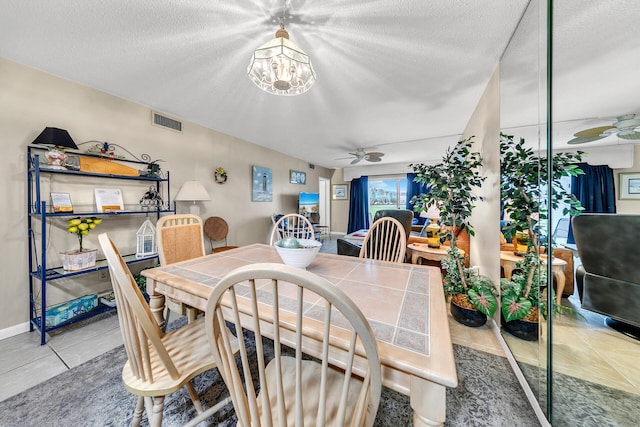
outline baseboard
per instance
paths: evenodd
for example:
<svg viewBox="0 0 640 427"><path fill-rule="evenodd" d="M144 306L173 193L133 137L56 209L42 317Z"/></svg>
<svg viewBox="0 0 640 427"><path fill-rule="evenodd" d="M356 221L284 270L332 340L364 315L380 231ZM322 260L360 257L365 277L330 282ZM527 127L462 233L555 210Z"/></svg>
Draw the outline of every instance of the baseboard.
<svg viewBox="0 0 640 427"><path fill-rule="evenodd" d="M0 340L1 340L15 336L30 330L29 326L29 322L24 322L24 323L12 326L8 328L2 329L0 331Z"/></svg>

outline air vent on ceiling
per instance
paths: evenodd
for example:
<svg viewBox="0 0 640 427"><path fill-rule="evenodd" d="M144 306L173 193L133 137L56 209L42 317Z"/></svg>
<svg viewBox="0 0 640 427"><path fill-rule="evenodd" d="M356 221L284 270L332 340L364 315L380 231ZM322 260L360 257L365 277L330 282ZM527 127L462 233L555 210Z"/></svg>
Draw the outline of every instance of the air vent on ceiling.
<svg viewBox="0 0 640 427"><path fill-rule="evenodd" d="M156 112L152 112L152 124L155 125L164 127L178 132L182 132L182 123L179 121Z"/></svg>

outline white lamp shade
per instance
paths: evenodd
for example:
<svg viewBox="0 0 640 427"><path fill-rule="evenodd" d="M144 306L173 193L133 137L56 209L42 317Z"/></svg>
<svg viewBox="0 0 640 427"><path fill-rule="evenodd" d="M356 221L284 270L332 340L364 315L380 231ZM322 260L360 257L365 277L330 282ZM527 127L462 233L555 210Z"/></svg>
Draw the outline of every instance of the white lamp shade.
<svg viewBox="0 0 640 427"><path fill-rule="evenodd" d="M210 196L204 186L200 182L193 180L184 183L178 192L175 198L176 201L200 201L211 200Z"/></svg>
<svg viewBox="0 0 640 427"><path fill-rule="evenodd" d="M438 208L433 205L428 208L428 210L420 212L420 217L423 218L428 218L432 219L436 218L440 218L440 212Z"/></svg>

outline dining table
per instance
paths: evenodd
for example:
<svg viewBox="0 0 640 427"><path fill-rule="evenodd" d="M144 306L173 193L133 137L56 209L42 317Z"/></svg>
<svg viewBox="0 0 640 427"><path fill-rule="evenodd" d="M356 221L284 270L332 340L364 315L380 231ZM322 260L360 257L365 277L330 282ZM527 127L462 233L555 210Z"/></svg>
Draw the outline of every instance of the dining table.
<svg viewBox="0 0 640 427"><path fill-rule="evenodd" d="M323 253L318 253L306 270L323 277L346 293L362 311L375 334L380 359L383 385L410 397L414 426L436 426L444 423L446 412L446 387L456 387L458 383L440 270L434 267L402 263L393 263L361 258ZM274 247L263 244L252 244L234 249L160 267L143 270L152 313L160 326L164 325L163 311L166 297L204 311L211 292L226 274L239 267L256 263L283 263ZM316 350L319 346L310 345L302 351L316 357L322 356ZM318 338L309 336L310 341Z"/></svg>

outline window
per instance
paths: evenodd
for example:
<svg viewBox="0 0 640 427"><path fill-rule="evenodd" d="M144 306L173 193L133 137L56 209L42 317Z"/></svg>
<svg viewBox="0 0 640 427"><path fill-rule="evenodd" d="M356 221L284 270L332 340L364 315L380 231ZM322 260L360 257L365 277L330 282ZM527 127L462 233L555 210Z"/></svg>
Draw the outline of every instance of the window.
<svg viewBox="0 0 640 427"><path fill-rule="evenodd" d="M370 177L368 185L369 203L369 213L372 218L378 210L387 209L406 209L406 193L407 181L406 177Z"/></svg>

